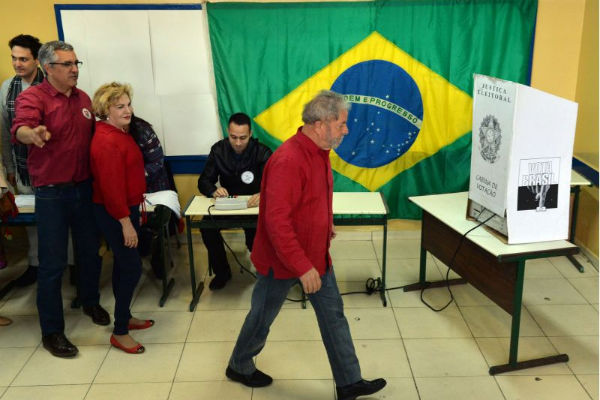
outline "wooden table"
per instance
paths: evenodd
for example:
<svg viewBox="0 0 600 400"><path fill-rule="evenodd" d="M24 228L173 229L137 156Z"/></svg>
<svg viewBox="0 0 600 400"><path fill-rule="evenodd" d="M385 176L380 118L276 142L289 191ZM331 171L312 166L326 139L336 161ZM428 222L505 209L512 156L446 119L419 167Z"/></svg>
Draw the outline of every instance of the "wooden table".
<svg viewBox="0 0 600 400"><path fill-rule="evenodd" d="M566 240L514 245L508 245L483 227L479 227L465 237L453 262L452 258L464 234L479 224L466 219L468 192L457 193L412 197L408 198L423 210L421 234L421 245L419 282L405 287L404 291L419 290L429 287L444 287L448 284L470 283L512 316L510 346L508 363L491 367L489 371L490 375L538 366L568 361L568 356L564 354L524 361L517 361L518 347L525 268L525 260L575 254L580 250L575 245ZM463 278L448 281L426 282L426 254L427 250Z"/></svg>
<svg viewBox="0 0 600 400"><path fill-rule="evenodd" d="M383 249L382 273L380 290L380 295L383 305L387 305L385 294L386 266L387 238L387 220L388 208L383 195L378 192L334 192L332 206L335 225L381 225L383 229ZM190 311L194 311L204 287L204 281L196 282L195 266L191 233L192 228L225 228L256 227L256 219L248 219L248 216L257 216L259 211L258 207L236 210L215 210L214 207L210 208L210 215L222 217L227 215L228 219L211 219L209 215L209 207L214 205L214 199L201 196L194 196L188 203L185 209L186 226L192 291L192 300L189 307Z"/></svg>

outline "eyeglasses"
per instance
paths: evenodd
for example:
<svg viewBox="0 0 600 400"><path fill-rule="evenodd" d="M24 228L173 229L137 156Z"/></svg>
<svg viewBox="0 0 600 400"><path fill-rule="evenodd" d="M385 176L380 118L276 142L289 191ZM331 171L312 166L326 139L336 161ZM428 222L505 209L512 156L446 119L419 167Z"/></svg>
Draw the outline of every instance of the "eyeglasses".
<svg viewBox="0 0 600 400"><path fill-rule="evenodd" d="M78 69L79 68L82 66L83 62L78 60L79 61L71 62L73 61L61 62L51 62L47 64L54 65L60 65L66 68L71 68L75 65Z"/></svg>

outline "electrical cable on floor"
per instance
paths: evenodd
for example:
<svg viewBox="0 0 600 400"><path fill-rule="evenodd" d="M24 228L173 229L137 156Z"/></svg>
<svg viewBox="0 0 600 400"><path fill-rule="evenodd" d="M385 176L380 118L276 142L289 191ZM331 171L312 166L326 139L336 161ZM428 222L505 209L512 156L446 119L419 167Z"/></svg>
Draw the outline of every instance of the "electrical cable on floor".
<svg viewBox="0 0 600 400"><path fill-rule="evenodd" d="M461 237L454 253L447 267L445 279L447 289L450 295L450 299L445 305L438 309L426 302L423 296L425 291L429 287L427 286L422 287L420 294L420 301L424 304L430 309L436 312L442 311L448 307L454 300L454 298L450 285L449 275L451 268L453 265L456 257L464 240L469 233L483 225L494 217L495 215L493 212L492 215L488 218L466 232ZM483 208L478 215L476 220L487 209Z"/></svg>
<svg viewBox="0 0 600 400"><path fill-rule="evenodd" d="M360 294L365 294L370 295L381 292L383 286L381 278L368 278L365 284L365 291L355 291L340 293L341 296L347 295ZM242 272L245 271L256 279L256 274L251 271L240 262L232 248L229 245L224 238L222 240L225 245L229 251L240 268L240 273L244 273ZM216 224L214 217L211 212L211 208L215 207L214 205L210 205L207 210L209 216L212 222ZM293 302L303 302L307 299L292 299L286 297L286 300ZM397 286L399 287L386 288L385 291L388 291L402 289L406 286Z"/></svg>

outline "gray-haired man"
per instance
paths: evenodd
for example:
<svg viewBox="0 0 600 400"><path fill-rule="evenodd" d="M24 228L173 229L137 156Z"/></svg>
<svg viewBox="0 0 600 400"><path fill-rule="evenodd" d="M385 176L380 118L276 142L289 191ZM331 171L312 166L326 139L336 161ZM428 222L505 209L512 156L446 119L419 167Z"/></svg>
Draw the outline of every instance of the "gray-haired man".
<svg viewBox="0 0 600 400"><path fill-rule="evenodd" d="M79 350L64 336L64 322L61 289L62 275L67 263L68 232L71 228L76 259L80 269L79 280L79 297L85 313L91 316L94 323L107 326L110 322L108 314L99 304L99 292L98 288L101 263L98 253L99 243L92 210L92 192L89 157L90 145L95 123L91 110L91 99L82 91L76 88L80 63L71 45L60 41L51 41L40 47L38 58L47 78L42 83L23 92L16 100L16 115L11 130L17 141L30 146L27 162L30 179L35 191L36 217L38 228L38 250L40 263L38 274L37 304L44 347L54 355L60 357L74 357Z"/></svg>
<svg viewBox="0 0 600 400"><path fill-rule="evenodd" d="M330 242L335 236L332 209L333 183L328 151L337 147L348 132L346 124L349 106L341 95L330 91L323 91L305 105L302 117L304 124L297 133L280 146L269 159L263 172L257 230L251 258L259 275L252 294L251 308L243 325L226 371L229 378L252 388L270 385L273 379L257 369L253 359L265 345L270 326L278 314L290 288L300 281L314 309L335 381L338 400L353 400L360 396L375 393L386 385L385 379L363 380L353 344L348 324L343 312L343 304L337 285L329 251Z"/></svg>

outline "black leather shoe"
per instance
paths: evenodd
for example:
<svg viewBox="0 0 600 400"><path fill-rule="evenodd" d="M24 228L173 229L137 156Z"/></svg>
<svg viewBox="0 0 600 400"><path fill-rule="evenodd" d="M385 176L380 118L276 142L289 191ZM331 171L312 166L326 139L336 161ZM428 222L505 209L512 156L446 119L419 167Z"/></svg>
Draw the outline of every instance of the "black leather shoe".
<svg viewBox="0 0 600 400"><path fill-rule="evenodd" d="M214 291L215 290L219 290L225 287L226 283L231 279L231 274L226 274L228 275L217 275L213 278L209 284L209 289Z"/></svg>
<svg viewBox="0 0 600 400"><path fill-rule="evenodd" d="M83 312L87 315L91 317L92 321L96 324L105 326L110 324L110 317L107 311L102 308L99 304L92 306L83 306Z"/></svg>
<svg viewBox="0 0 600 400"><path fill-rule="evenodd" d="M37 280L37 275L38 267L36 266L29 265L26 271L14 281L15 286L19 287L23 287L28 286L36 282Z"/></svg>
<svg viewBox="0 0 600 400"><path fill-rule="evenodd" d="M77 347L70 342L63 333L55 333L43 337L42 340L44 348L48 350L51 354L57 357L66 358L71 358L75 356L78 352Z"/></svg>
<svg viewBox="0 0 600 400"><path fill-rule="evenodd" d="M362 380L353 384L340 387L336 387L337 397L338 400L355 400L359 396L369 395L377 392L386 386L387 381L386 383L385 379L380 378L370 381Z"/></svg>
<svg viewBox="0 0 600 400"><path fill-rule="evenodd" d="M262 387L270 385L274 379L257 369L250 375L244 375L239 373L235 371L229 367L227 367L226 372L226 376L230 379L237 382L241 383L246 386L251 387Z"/></svg>

